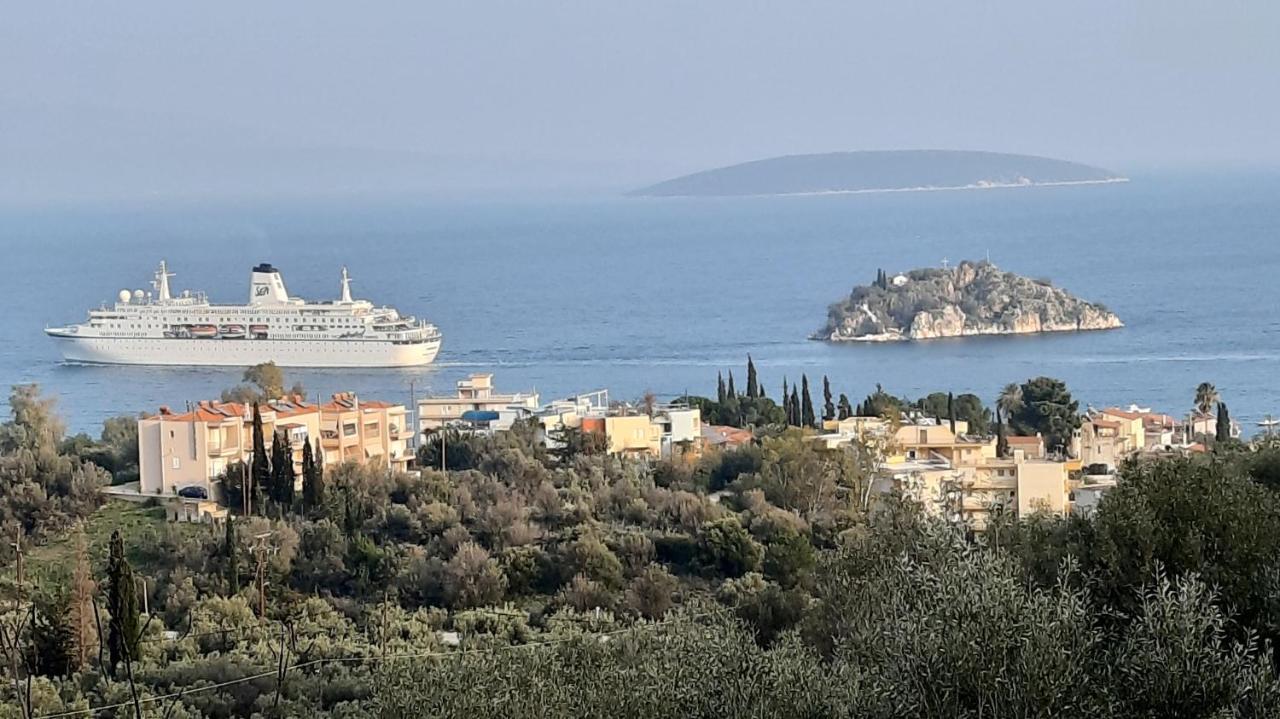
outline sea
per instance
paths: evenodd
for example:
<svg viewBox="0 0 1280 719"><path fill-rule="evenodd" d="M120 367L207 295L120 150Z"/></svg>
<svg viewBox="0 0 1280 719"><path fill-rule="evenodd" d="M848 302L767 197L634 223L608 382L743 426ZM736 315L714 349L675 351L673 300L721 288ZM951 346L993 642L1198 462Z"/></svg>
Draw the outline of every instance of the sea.
<svg viewBox="0 0 1280 719"><path fill-rule="evenodd" d="M246 302L250 267L264 261L280 267L291 294L318 299L337 297L341 267L349 267L356 295L437 323L445 340L436 364L411 370L286 370L288 383L301 382L312 398L346 390L386 401L453 392L455 382L471 373L491 372L500 391L536 391L546 400L605 388L613 400L714 393L718 371L744 386L748 354L771 396L807 375L817 402L823 376L855 402L877 388L913 398L934 391L973 392L991 402L1004 384L1046 374L1064 380L1081 407L1137 404L1177 415L1189 410L1198 383L1212 381L1248 434L1265 416L1280 413L1280 171L1141 173L1121 184L745 198L633 198L607 193L196 202L163 201L0 209L0 267L8 307L0 314L0 384L38 383L74 432L97 433L104 419L215 397L240 380L242 369L66 365L42 328L81 321L88 309L113 300L120 289L148 289L152 271L162 258L176 274L173 287L205 290L215 302ZM1111 331L935 340L911 343L835 345L808 339L824 322L828 305L886 272L987 258L1005 269L1041 278L1115 311L1127 326Z"/></svg>

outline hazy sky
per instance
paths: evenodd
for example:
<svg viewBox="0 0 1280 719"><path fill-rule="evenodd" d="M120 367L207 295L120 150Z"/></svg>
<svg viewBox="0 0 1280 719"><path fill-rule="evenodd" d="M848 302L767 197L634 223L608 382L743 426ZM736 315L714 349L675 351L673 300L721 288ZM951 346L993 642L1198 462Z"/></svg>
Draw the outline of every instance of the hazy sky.
<svg viewBox="0 0 1280 719"><path fill-rule="evenodd" d="M0 16L0 200L200 192L510 186L625 187L707 167L780 154L858 149L923 148L984 149L1058 156L1126 171L1155 166L1280 165L1280 4L1274 0L1006 2L754 2L709 0L621 2L255 2L181 3L170 0L97 3L42 1L7 4Z"/></svg>

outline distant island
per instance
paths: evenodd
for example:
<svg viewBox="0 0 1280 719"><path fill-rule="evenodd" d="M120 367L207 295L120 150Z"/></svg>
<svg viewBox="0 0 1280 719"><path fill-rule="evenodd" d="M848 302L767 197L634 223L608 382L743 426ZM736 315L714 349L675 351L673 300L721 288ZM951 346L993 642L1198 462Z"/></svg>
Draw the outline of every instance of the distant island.
<svg viewBox="0 0 1280 719"><path fill-rule="evenodd" d="M918 150L868 151L782 156L703 171L668 180L628 193L634 196L666 197L685 196L693 197L821 194L927 190L972 189L1123 182L1127 179L1109 170L1067 161L1026 155L973 151Z"/></svg>
<svg viewBox="0 0 1280 719"><path fill-rule="evenodd" d="M979 335L1020 334L1107 329L1123 327L1121 320L1101 304L1086 302L1044 280L1030 278L1002 270L988 262L965 261L953 268L917 269L891 277L881 270L872 285L854 287L849 297L830 306L827 323L813 338L831 341L896 341Z"/></svg>

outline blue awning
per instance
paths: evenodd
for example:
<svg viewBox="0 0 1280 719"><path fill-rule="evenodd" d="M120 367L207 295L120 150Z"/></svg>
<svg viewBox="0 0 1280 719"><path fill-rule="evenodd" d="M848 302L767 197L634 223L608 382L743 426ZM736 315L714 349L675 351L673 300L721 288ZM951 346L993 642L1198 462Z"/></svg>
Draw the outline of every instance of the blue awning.
<svg viewBox="0 0 1280 719"><path fill-rule="evenodd" d="M469 422L490 422L498 419L499 415L497 411L470 410L462 414L460 419Z"/></svg>

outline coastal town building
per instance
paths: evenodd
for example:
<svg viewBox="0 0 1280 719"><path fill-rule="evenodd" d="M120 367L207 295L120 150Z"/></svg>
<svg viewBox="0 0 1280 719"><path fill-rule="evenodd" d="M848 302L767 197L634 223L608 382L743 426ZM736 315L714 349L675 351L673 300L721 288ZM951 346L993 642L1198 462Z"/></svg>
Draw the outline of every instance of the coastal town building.
<svg viewBox="0 0 1280 719"><path fill-rule="evenodd" d="M1128 447L1130 452L1140 452L1146 449L1146 419L1150 412L1134 408L1127 410L1111 407L1102 410L1095 415L1103 420L1115 423L1118 436L1122 438L1124 445Z"/></svg>
<svg viewBox="0 0 1280 719"><path fill-rule="evenodd" d="M485 428L500 429L510 426L514 420L530 416L539 409L539 395L535 392L520 392L505 394L496 392L493 383L493 375L489 373L477 373L456 382L456 393L452 396L425 397L417 400L417 420L419 432L429 431L458 422L485 423ZM497 426L488 426L496 420Z"/></svg>
<svg viewBox="0 0 1280 719"><path fill-rule="evenodd" d="M320 406L321 423L320 428L321 446L327 463L350 461L359 463L382 461L392 470L405 471L413 457L411 442L413 433L409 421L407 407L386 402L361 400L355 393L335 394L330 401Z"/></svg>
<svg viewBox="0 0 1280 719"><path fill-rule="evenodd" d="M702 431L701 414L700 409L681 406L663 406L655 409L653 414L643 413L612 413L605 416L602 423L588 422L584 424L584 431L604 431L607 452L612 455L642 457L656 459L700 454L702 447Z"/></svg>
<svg viewBox="0 0 1280 719"><path fill-rule="evenodd" d="M1189 443L1196 441L1196 437L1203 436L1215 437L1217 429L1217 414L1197 411L1191 412L1186 423L1190 428L1190 437L1185 440ZM1236 440L1242 435L1241 425L1231 419L1230 424L1230 436Z"/></svg>
<svg viewBox="0 0 1280 719"><path fill-rule="evenodd" d="M1028 459L1045 459L1047 456L1046 446L1043 438L1039 433L1033 436L1022 436L1012 435L1005 437L1011 451L1016 450L1021 450Z"/></svg>
<svg viewBox="0 0 1280 719"><path fill-rule="evenodd" d="M165 407L138 420L139 452L139 481L136 488L113 488L110 495L130 499L165 498L170 518L183 521L218 521L227 513L221 506L221 479L231 465L252 462L253 436L253 405L234 402L201 401L181 413ZM348 461L360 463L379 462L394 470L407 469L411 456L406 407L389 403L364 401L351 393L343 393L320 405L295 396L259 403L259 411L268 448L274 433L284 433L293 460L295 476L300 487L303 446L310 442L317 461L329 466Z"/></svg>
<svg viewBox="0 0 1280 719"><path fill-rule="evenodd" d="M1194 412L1182 419L1135 405L1126 408L1110 407L1101 410L1089 409L1083 417L1080 428L1073 434L1070 446L1071 455L1078 457L1084 469L1105 467L1107 472L1113 473L1125 459L1147 454L1183 453L1204 451L1204 444L1199 438L1216 436L1217 415ZM1239 437L1241 427L1232 420L1231 431L1233 437Z"/></svg>
<svg viewBox="0 0 1280 719"><path fill-rule="evenodd" d="M565 431L570 430L584 431L584 422L587 426L598 425L603 429L603 418L608 413L609 403L608 390L597 390L553 401L534 412L533 419L537 426L537 438L547 449L560 449L563 445L562 437Z"/></svg>
<svg viewBox="0 0 1280 719"><path fill-rule="evenodd" d="M880 493L897 492L917 500L929 513L983 532L994 514L1006 512L1021 518L1040 511L1061 516L1070 510L1069 463L1029 455L1026 449L1011 446L1009 456L998 457L996 437L969 434L967 423L957 420L954 433L949 424L923 418L895 427L879 417L857 417L835 423L835 430L813 438L823 447L835 449L854 441L878 442L883 456L871 491Z"/></svg>
<svg viewBox="0 0 1280 719"><path fill-rule="evenodd" d="M1073 455L1079 458L1084 467L1102 466L1111 471L1118 467L1121 461L1138 450L1133 443L1133 436L1122 431L1122 424L1115 420L1105 419L1100 416L1086 416L1082 421L1080 428L1073 433L1070 450Z"/></svg>
<svg viewBox="0 0 1280 719"><path fill-rule="evenodd" d="M714 425L704 424L702 433L704 447L720 449L732 449L747 445L754 441L754 435L751 430L722 425Z"/></svg>

